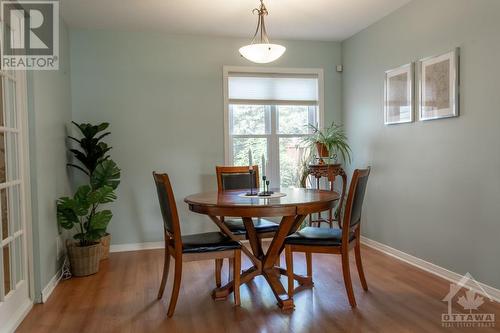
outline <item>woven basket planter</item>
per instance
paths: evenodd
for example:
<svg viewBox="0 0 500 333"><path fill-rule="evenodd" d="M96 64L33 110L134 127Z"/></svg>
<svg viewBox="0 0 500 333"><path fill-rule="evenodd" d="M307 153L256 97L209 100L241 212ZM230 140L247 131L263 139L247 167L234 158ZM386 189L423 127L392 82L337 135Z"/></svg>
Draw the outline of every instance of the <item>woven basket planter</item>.
<svg viewBox="0 0 500 333"><path fill-rule="evenodd" d="M86 276L94 274L98 272L99 268L100 258L101 260L102 247L101 243L97 243L93 245L82 247L78 246L74 243L68 243L67 246L68 253L71 267L71 271L74 276Z"/></svg>
<svg viewBox="0 0 500 333"><path fill-rule="evenodd" d="M111 239L111 235L109 233L105 233L107 234L101 238L100 241L100 242L102 246L102 251L101 260L109 258L110 246Z"/></svg>

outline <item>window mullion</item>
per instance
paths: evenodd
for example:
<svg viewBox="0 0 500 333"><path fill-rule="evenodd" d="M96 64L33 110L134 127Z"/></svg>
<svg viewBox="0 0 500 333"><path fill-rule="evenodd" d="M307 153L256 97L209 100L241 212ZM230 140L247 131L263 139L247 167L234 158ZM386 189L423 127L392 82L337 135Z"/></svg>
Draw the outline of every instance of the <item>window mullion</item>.
<svg viewBox="0 0 500 333"><path fill-rule="evenodd" d="M271 109L271 132L269 146L269 165L271 172L270 176L270 180L272 184L271 186L276 187L280 187L279 160L279 141L277 135L277 106L272 104Z"/></svg>

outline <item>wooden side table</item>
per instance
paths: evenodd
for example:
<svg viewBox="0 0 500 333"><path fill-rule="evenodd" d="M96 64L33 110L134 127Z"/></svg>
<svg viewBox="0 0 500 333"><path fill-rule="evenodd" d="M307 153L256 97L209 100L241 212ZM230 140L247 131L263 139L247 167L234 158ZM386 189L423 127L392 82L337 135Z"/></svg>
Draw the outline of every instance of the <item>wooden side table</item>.
<svg viewBox="0 0 500 333"><path fill-rule="evenodd" d="M338 208L340 217L340 211L343 206L343 202L345 194L347 181L347 177L341 165L342 164L310 164L308 168L308 173L316 178L316 185L317 189L320 189L320 178L327 178L329 185L328 191L334 191L334 183L337 176L340 176L342 179L342 190ZM333 222L336 221L335 217L333 215L333 208L328 209L328 217L326 218L322 217L319 211L317 219L313 219L313 215L311 213L309 216L309 226L313 226L316 222L319 228L321 223L328 223L330 227L333 227Z"/></svg>

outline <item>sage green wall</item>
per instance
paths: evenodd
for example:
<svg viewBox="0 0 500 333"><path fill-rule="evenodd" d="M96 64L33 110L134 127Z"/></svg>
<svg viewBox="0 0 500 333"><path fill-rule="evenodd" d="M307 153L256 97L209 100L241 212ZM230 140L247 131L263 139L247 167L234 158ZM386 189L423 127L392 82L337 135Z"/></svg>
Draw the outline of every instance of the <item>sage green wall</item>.
<svg viewBox="0 0 500 333"><path fill-rule="evenodd" d="M213 223L205 217L189 212L182 198L192 193L216 188L215 165L224 163L223 138L223 106L222 65L240 65L251 66L249 62L239 56L237 49L249 41L244 39L120 32L76 30L70 32L73 116L76 121L97 122L107 121L111 123L112 135L108 138L113 148L111 155L122 169L122 183L119 188L117 201L112 207L114 215L110 228L114 244L135 243L158 241L162 239L161 217L151 174L153 170L166 171L170 174L182 222L182 230L185 234L214 229ZM340 43L293 41L282 41L288 50L283 57L271 65L275 67L308 67L323 68L325 75L325 117L327 121L340 120L341 104L341 75L334 70L341 59Z"/></svg>
<svg viewBox="0 0 500 333"><path fill-rule="evenodd" d="M55 202L58 197L69 194L70 188L66 167L66 151L65 140L67 123L71 121L71 108L69 38L68 30L61 18L60 33L60 69L56 71L34 71L28 72L28 107L30 156L30 167L32 210L33 248L35 291L36 301L40 301L41 291L58 271L61 263L58 261L56 240L58 236L58 231L56 219L56 207Z"/></svg>
<svg viewBox="0 0 500 333"><path fill-rule="evenodd" d="M354 153L353 167L371 164L372 168L364 210L365 221L363 227L365 236L459 273L470 272L476 279L495 287L500 288L500 243L498 239L500 232L500 149L500 65L500 0L415 0L344 42L342 48L345 71L343 75L343 117ZM458 118L389 126L383 126L383 89L384 71L421 58L446 52L457 46L461 47L461 114Z"/></svg>

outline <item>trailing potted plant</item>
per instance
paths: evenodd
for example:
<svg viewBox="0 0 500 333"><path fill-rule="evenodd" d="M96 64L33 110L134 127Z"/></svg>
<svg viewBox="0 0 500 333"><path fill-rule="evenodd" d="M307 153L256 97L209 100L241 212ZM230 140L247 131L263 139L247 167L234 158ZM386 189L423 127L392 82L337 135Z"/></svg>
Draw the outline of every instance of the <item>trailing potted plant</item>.
<svg viewBox="0 0 500 333"><path fill-rule="evenodd" d="M351 161L350 154L351 150L348 144L345 132L342 126L333 122L330 126L322 130L311 124L307 125L312 129L313 133L303 138L303 141L311 150L316 149L320 158L320 164L324 163L323 158L328 158L333 157L335 161L340 154L344 161Z"/></svg>

